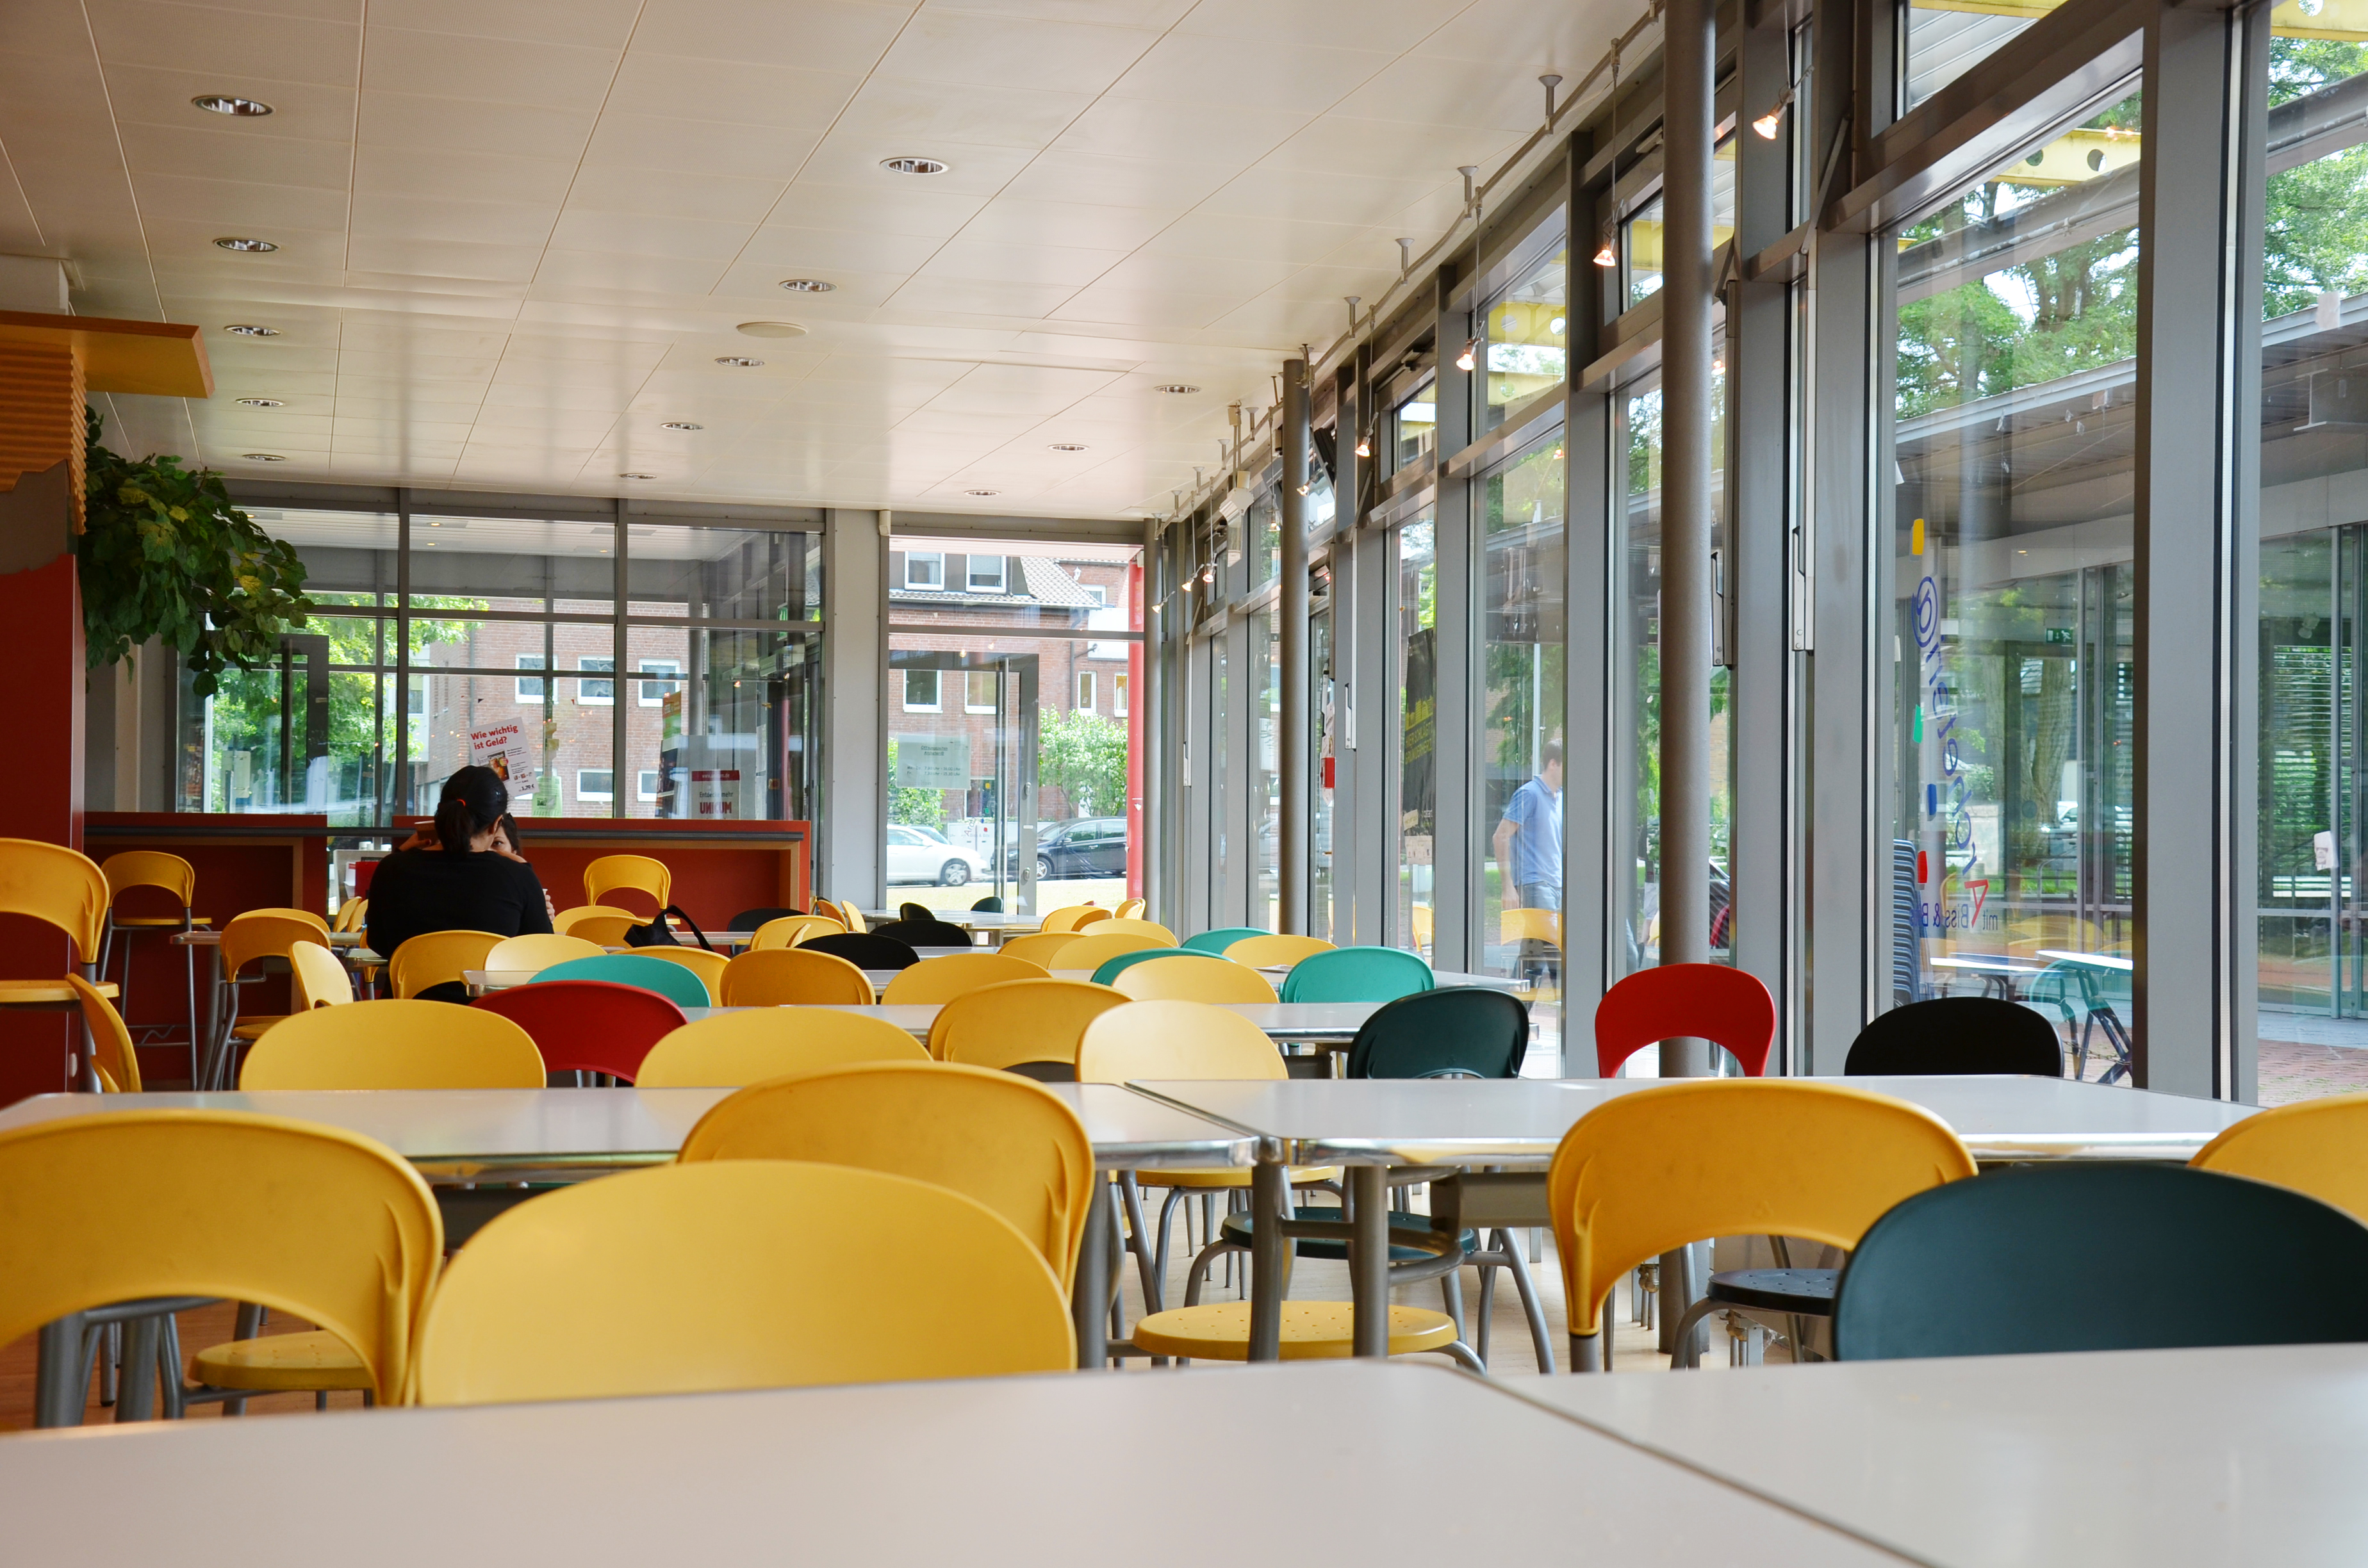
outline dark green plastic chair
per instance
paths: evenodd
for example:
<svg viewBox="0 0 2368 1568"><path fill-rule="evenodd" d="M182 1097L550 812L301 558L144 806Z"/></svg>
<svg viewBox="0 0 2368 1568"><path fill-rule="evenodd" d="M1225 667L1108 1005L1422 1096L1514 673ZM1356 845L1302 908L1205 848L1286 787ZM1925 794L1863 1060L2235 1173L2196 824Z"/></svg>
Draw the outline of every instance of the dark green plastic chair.
<svg viewBox="0 0 2368 1568"><path fill-rule="evenodd" d="M1360 1029L1349 1051L1346 1074L1350 1078L1517 1077L1530 1039L1527 1006L1508 993L1483 987L1452 987L1430 990L1392 1001L1373 1013Z"/></svg>
<svg viewBox="0 0 2368 1568"><path fill-rule="evenodd" d="M1183 956L1206 957L1206 953L1190 952L1181 948L1156 948L1118 955L1108 960L1096 969L1091 977L1091 983L1109 985L1116 975L1132 965L1158 959Z"/></svg>
<svg viewBox="0 0 2368 1568"><path fill-rule="evenodd" d="M1400 949L1369 946L1345 948L1313 955L1293 965L1281 987L1280 1000L1288 1003L1385 1002L1434 990L1436 982L1430 966L1417 954Z"/></svg>
<svg viewBox="0 0 2368 1568"><path fill-rule="evenodd" d="M1179 944L1182 949L1222 957L1226 948L1238 941L1256 937L1274 934L1263 928L1250 927L1225 927L1203 932L1187 938Z"/></svg>
<svg viewBox="0 0 2368 1568"><path fill-rule="evenodd" d="M1845 1076L1903 1074L2023 1074L2062 1077L2064 1054L2054 1026L2046 1017L2027 1006L1993 997L1952 996L1906 1004L1878 1017L1857 1035L1843 1066Z"/></svg>
<svg viewBox="0 0 2368 1568"><path fill-rule="evenodd" d="M606 954L566 960L539 971L529 983L572 980L609 982L635 986L662 994L680 1006L706 1008L713 1005L703 980L692 970L667 960L628 954Z"/></svg>
<svg viewBox="0 0 2368 1568"><path fill-rule="evenodd" d="M971 907L971 912L979 913L993 913L999 914L1004 912L1003 902L999 896L991 895L978 900Z"/></svg>
<svg viewBox="0 0 2368 1568"><path fill-rule="evenodd" d="M1870 1227L1844 1269L1834 1307L1836 1357L1851 1360L2129 1349L2368 1341L2368 1228L2339 1209L2283 1187L2188 1167L2130 1163L2024 1167L1947 1184L1897 1204Z"/></svg>

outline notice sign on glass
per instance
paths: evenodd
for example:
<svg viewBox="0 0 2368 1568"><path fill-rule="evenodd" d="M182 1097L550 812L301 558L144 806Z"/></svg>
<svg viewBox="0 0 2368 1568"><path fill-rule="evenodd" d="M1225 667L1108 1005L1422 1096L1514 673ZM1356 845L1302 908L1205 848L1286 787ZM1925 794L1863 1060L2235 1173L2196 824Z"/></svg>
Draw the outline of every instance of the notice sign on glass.
<svg viewBox="0 0 2368 1568"><path fill-rule="evenodd" d="M962 735L936 736L909 734L895 736L894 786L935 790L968 790L971 781L969 737Z"/></svg>
<svg viewBox="0 0 2368 1568"><path fill-rule="evenodd" d="M472 765L490 767L505 780L522 776L528 769L522 742L522 725L518 720L505 720L471 731L470 761Z"/></svg>

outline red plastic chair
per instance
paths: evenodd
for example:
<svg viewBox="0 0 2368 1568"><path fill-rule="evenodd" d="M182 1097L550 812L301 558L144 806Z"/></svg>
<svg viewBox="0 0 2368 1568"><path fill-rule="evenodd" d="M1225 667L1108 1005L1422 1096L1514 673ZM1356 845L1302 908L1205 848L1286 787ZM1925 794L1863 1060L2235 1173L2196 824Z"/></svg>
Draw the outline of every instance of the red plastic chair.
<svg viewBox="0 0 2368 1568"><path fill-rule="evenodd" d="M665 996L637 986L598 981L554 981L487 994L470 1005L500 1014L521 1026L534 1040L551 1072L583 1071L604 1073L632 1083L644 1057L660 1038L689 1021L680 1007Z"/></svg>
<svg viewBox="0 0 2368 1568"><path fill-rule="evenodd" d="M1602 998L1594 1016L1600 1076L1611 1078L1634 1051L1670 1038L1704 1038L1730 1051L1748 1076L1764 1076L1777 1022L1773 1001L1763 983L1748 971L1719 964L1674 964L1639 971L1618 982Z"/></svg>

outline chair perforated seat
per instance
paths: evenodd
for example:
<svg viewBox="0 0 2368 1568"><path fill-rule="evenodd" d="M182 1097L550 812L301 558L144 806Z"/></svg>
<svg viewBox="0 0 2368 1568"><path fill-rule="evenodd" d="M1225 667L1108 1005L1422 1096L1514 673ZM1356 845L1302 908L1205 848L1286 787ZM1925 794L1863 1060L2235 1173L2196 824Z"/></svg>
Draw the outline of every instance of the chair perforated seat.
<svg viewBox="0 0 2368 1568"><path fill-rule="evenodd" d="M226 1342L198 1352L191 1363L200 1384L253 1392L369 1390L372 1385L370 1372L359 1357L334 1334L316 1330Z"/></svg>
<svg viewBox="0 0 2368 1568"><path fill-rule="evenodd" d="M1720 1272L1711 1275L1705 1293L1709 1301L1730 1306L1805 1315L1830 1315L1840 1270L1807 1268L1765 1268Z"/></svg>
<svg viewBox="0 0 2368 1568"><path fill-rule="evenodd" d="M1298 1257L1347 1262L1348 1249L1345 1241L1304 1237L1297 1242ZM1229 1213L1220 1221L1221 1239L1246 1247L1252 1245L1256 1217L1247 1213ZM1341 1222L1345 1211L1336 1205L1297 1205L1294 1217L1303 1221ZM1408 1211L1392 1210L1388 1219L1392 1229L1430 1233L1429 1217ZM1393 1244L1390 1249L1392 1262L1418 1262L1436 1256L1430 1249ZM1458 1238L1466 1254L1478 1249L1477 1231L1466 1228Z"/></svg>
<svg viewBox="0 0 2368 1568"><path fill-rule="evenodd" d="M1133 1337L1138 1348L1154 1355L1185 1358L1243 1361L1247 1358L1251 1302L1233 1301L1178 1308L1155 1313L1137 1322ZM1281 1304L1281 1356L1282 1359L1347 1358L1353 1354L1353 1306L1347 1302L1284 1301ZM1446 1349L1458 1339L1453 1320L1440 1312L1394 1304L1391 1308L1388 1352L1391 1356Z"/></svg>

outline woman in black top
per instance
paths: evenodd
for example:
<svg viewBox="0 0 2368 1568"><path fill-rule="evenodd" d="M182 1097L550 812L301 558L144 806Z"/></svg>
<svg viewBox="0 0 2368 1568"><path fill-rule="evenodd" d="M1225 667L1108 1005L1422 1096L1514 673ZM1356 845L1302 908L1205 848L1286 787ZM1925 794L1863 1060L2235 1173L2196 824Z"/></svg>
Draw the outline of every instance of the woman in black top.
<svg viewBox="0 0 2368 1568"><path fill-rule="evenodd" d="M429 845L423 835L384 858L372 876L366 932L372 950L388 959L411 937L442 930L474 930L507 936L552 931L544 892L532 868L506 846L495 847L509 801L505 782L490 767L468 767L456 771L444 785L435 818L435 842Z"/></svg>

